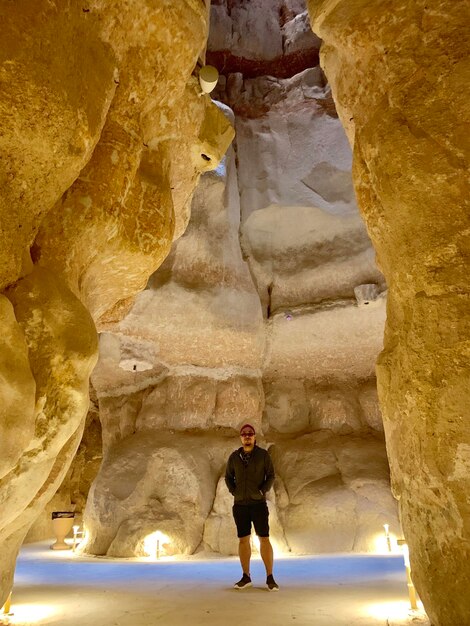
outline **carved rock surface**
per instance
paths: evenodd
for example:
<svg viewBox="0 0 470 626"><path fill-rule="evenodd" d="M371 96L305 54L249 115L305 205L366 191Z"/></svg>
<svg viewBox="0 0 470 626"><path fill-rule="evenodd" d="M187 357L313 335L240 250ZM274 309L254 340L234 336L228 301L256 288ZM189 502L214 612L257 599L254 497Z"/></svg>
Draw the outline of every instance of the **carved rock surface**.
<svg viewBox="0 0 470 626"><path fill-rule="evenodd" d="M2 460L0 532L2 561L0 605L9 593L17 541L21 541L37 514L45 507L63 479L81 438L87 406L87 379L95 361L97 348L94 321L100 327L122 317L170 248L174 233L181 234L188 220L191 196L201 172L216 168L234 134L230 123L208 96L200 97L197 79L192 73L206 43L208 10L205 2L138 2L93 0L84 7L61 1L28 3L2 10L2 39L0 46L2 98L0 140L0 240L1 256L0 287L13 304L16 320L25 335L32 380L20 355L25 355L25 343L2 299L1 317L7 317L7 351L16 341L17 355L13 368L2 358L0 365L11 373L0 378L12 412L2 420L11 425L21 406L23 430ZM14 368L21 376L14 385L10 379ZM21 388L22 403L10 402ZM13 430L2 441L9 443Z"/></svg>
<svg viewBox="0 0 470 626"><path fill-rule="evenodd" d="M54 267L57 272L65 271L66 278L72 289L88 307L98 323L122 316L122 305L144 288L149 276L162 262L169 252L175 233L175 215L180 222L177 227L179 234L184 230L189 214L188 203L201 172L213 167L219 162L233 137L233 129L222 113L206 98L199 98L197 82L193 78L187 89L182 94L184 105L179 116L172 116L173 129L163 129L156 125L149 127L153 135L148 139L144 136L139 144L131 140L132 125L126 132L118 127L104 128L103 145L99 144L92 159L67 195L54 209L43 225L36 241L36 253L41 264ZM178 195L180 204L176 206L172 191L174 176L178 176ZM157 140L161 133L169 134L173 140L161 143ZM190 162L181 163L182 154L191 155ZM147 142L155 147L146 150ZM209 162L200 157L205 153ZM158 108L154 115L162 115ZM89 241L95 242L91 249Z"/></svg>
<svg viewBox="0 0 470 626"><path fill-rule="evenodd" d="M282 378L264 382L265 408L264 413L265 425L272 433L287 434L297 434L313 431L328 430L336 434L344 435L374 430L378 433L383 432L383 428L374 379L364 384L351 384L341 386L338 382L330 386L320 386L315 381L304 379Z"/></svg>
<svg viewBox="0 0 470 626"><path fill-rule="evenodd" d="M243 421L254 423L262 446L271 446L279 464L279 478L270 497L272 540L282 549L302 553L320 550L376 551L376 535L383 535L382 524L387 522L397 534L399 527L395 503L391 495L380 414L374 388L374 364L381 347L385 310L385 283L374 263L372 247L357 211L351 181L351 153L320 68L303 66L298 74L275 78L261 74L270 59L250 49L251 59L234 49L243 68L249 60L249 76L228 68L215 93L235 110L237 162L231 151L216 172L205 174L194 196L190 225L121 322L107 321L100 340L100 361L93 375L103 427L104 460L88 502L84 521L89 531L86 552L129 556L142 553L145 536L160 530L173 537L171 551L214 550L233 555L238 550L229 496L221 476L228 453L240 444L234 437ZM261 3L247 3L232 12L233 33L243 32L243 23L253 30L262 23L283 31L278 40L302 51L301 38L287 37L286 25L306 19L300 5L281 18L272 6L273 14L257 21ZM374 299L359 308L355 288L373 284ZM229 28L227 7L222 1L213 8ZM174 485L168 477L170 463L176 468ZM216 41L222 53L228 30ZM295 497L297 465L300 495ZM125 470L118 469L121 455ZM194 528L185 528L191 518Z"/></svg>
<svg viewBox="0 0 470 626"><path fill-rule="evenodd" d="M270 326L265 374L269 378L284 376L294 378L307 377L322 383L332 380L344 381L371 378L374 374L374 363L382 346L381 334L385 320L385 300L382 299L379 307L373 308L363 311L353 305L337 306L331 309L323 308L317 311L300 310L299 313L290 311L273 316ZM359 345L361 350L358 355Z"/></svg>
<svg viewBox="0 0 470 626"><path fill-rule="evenodd" d="M396 506L389 487L389 473L386 453L381 439L372 436L338 437L324 431L277 443L270 450L278 475L276 486L276 500L286 539L293 553L316 553L328 551L374 551L384 523L389 523L391 532L399 534L400 530L396 514Z"/></svg>
<svg viewBox="0 0 470 626"><path fill-rule="evenodd" d="M85 14L78 4L71 5L61 0L54 2L40 0L34 3L22 2L2 7L2 21L0 90L2 94L0 105L1 132L0 137L0 184L2 192L0 199L0 290L12 283L24 272L23 256L30 247L45 215L76 178L89 159L98 140L116 87L114 76L116 61L112 47L102 38L95 14Z"/></svg>
<svg viewBox="0 0 470 626"><path fill-rule="evenodd" d="M51 514L55 511L73 511L75 515L75 524L82 525L82 514L85 508L86 502L91 485L95 479L102 461L102 431L96 393L90 384L90 403L80 444L64 479L58 490L46 506L42 514L38 516L26 535L24 542L28 543L40 541L52 537L53 531L51 521Z"/></svg>
<svg viewBox="0 0 470 626"><path fill-rule="evenodd" d="M211 27L208 45L207 61L218 67L223 75L236 72L241 73L246 77L274 76L283 78L293 76L307 67L318 64L319 39L310 29L304 0L272 0L268 8L264 0L252 0L248 3L229 0L219 0L211 5Z"/></svg>
<svg viewBox="0 0 470 626"><path fill-rule="evenodd" d="M410 549L413 578L430 619L435 626L466 624L470 613L470 601L467 591L470 585L470 431L467 417L470 394L469 375L469 216L468 156L470 152L469 135L465 130L469 122L469 4L450 0L395 2L393 19L384 19L385 2L309 1L313 29L324 41L322 62L332 87L339 114L354 148L354 178L357 196L389 288L388 310L384 349L378 363L378 384L384 419L394 492L399 500L403 527Z"/></svg>
<svg viewBox="0 0 470 626"><path fill-rule="evenodd" d="M119 319L130 306L133 297L144 288L150 274L158 267L169 252L175 231L179 236L187 224L190 200L200 173L216 167L233 138L233 130L228 120L212 102L209 96L200 97L198 79L190 76L207 36L207 17L205 8L192 2L150 4L143 1L136 5L121 1L105 7L97 2L96 10L102 21L102 36L114 46L119 65L118 86L107 116L101 139L91 159L73 186L44 220L34 248L36 260L62 274L72 290L85 304L98 324Z"/></svg>
<svg viewBox="0 0 470 626"><path fill-rule="evenodd" d="M170 433L158 433L142 430L122 440L108 450L100 473L90 492L86 520L87 528L86 551L96 554L107 554L111 556L145 555L145 538L158 530L169 537L170 542L166 549L167 554L179 553L192 554L202 540L204 522L210 510L218 476L222 473L229 448L213 438L198 436L182 438Z"/></svg>
<svg viewBox="0 0 470 626"><path fill-rule="evenodd" d="M167 260L149 282L149 288L139 295L133 308L123 321L115 326L116 334L124 339L128 335L154 345L154 354L149 354L149 360L156 359L167 366L184 365L215 368L245 368L253 371L260 367L264 336L259 300L250 277L248 268L242 259L237 234L239 206L233 162L228 170L225 164L212 174L208 174L198 189L193 203L191 224L186 232L175 245ZM136 365L140 361L135 353ZM129 352L125 359L132 359ZM225 192L228 199L224 205Z"/></svg>
<svg viewBox="0 0 470 626"><path fill-rule="evenodd" d="M1 553L2 588L8 595L17 551L29 527L58 489L80 442L88 406L88 380L97 358L98 343L93 321L84 307L63 283L47 270L36 268L33 272L21 280L7 292L13 306L15 317L22 333L16 332L19 355L26 345L32 375L36 384L36 401L30 414L25 415L28 425L18 438L22 445L21 454L16 453L4 469L0 484L0 542L9 548ZM28 440L21 441L28 434Z"/></svg>
<svg viewBox="0 0 470 626"><path fill-rule="evenodd" d="M242 237L242 247L250 262L250 267L255 279L258 291L271 315L279 310L318 304L327 301L353 300L354 286L369 282L378 285L383 289L384 283L383 278L375 266L373 250L358 213L347 215L331 215L327 211L311 206L271 206L253 212L243 224Z"/></svg>
<svg viewBox="0 0 470 626"><path fill-rule="evenodd" d="M172 536L173 551L191 553L202 543L205 522L210 513L218 480L223 472L226 459L236 444L224 442L220 435L237 432L243 420L252 422L261 429L263 402L261 367L264 344L264 330L260 303L238 243L239 205L233 156L215 171L204 176L193 198L191 222L186 232L173 246L172 251L124 320L102 335L100 361L92 379L99 399L103 434L104 454L103 465L92 489L85 516L89 539L84 547L86 551L118 555L139 553L145 535L159 530ZM108 507L109 483L122 455L143 468L148 462L150 468L144 477L130 471L126 479L126 518L117 516L122 525L116 524L104 509ZM165 463L173 463L180 478L172 487L162 479L160 505L146 504L152 486L142 486L164 469ZM133 519L134 511L137 519L147 505L145 528ZM171 487L173 501L164 492Z"/></svg>
<svg viewBox="0 0 470 626"><path fill-rule="evenodd" d="M373 364L381 345L385 301L383 295L375 307L358 309L353 288L358 281L355 249L371 247L356 216L341 218L317 209L297 211L306 233L298 256L320 257L332 266L331 275L335 276L336 259L350 259L354 279L344 280L344 288L325 278L332 304L317 311L315 303L293 309L290 321L281 312L262 322L261 293L257 294L242 257L237 235L240 211L232 156L228 154L226 168L204 176L195 194L189 227L123 321L101 335L101 358L92 378L99 398L105 456L87 505L85 523L90 533L85 552L120 555L142 554L144 537L159 530L173 537L171 550L187 553L199 549L236 555L237 541L231 511L232 499L221 477L228 453L240 444L232 438L244 421L255 424L261 446L273 445L280 459L286 445L287 463L297 464L307 483L312 480L308 470L315 463L318 440L332 458L344 450L357 459L358 468L349 484L345 476L351 460L321 488L317 506L325 506L323 522L312 532L311 501L296 513L284 481L284 461L279 461L279 480L269 498L272 541L279 550L307 553L318 549L376 551L375 539L386 522L398 533L396 509L390 490L380 417L374 392ZM191 504L186 506L186 485L181 478L173 485L185 506L176 507L165 494L165 485L155 486L152 476L166 476L164 466L171 458L180 476L186 475ZM109 493L122 453L132 467L136 456L143 473L118 474L127 492L121 502ZM271 249L279 285L291 257L285 252L297 239L286 235ZM267 218L282 212L268 210L254 247L258 254L276 227ZM305 342L305 328L317 314L326 320ZM368 477L358 496L351 484L364 474ZM278 299L280 308L292 302L292 296L281 290ZM295 459L289 452L302 435L306 438ZM289 324L301 323L298 340L293 343ZM194 487L201 471L205 479L204 495ZM347 512L336 520L330 500ZM243 249L252 268L256 268L251 247ZM188 518L194 518L194 529L183 530ZM382 279L370 260L370 274ZM322 224L333 224L322 236ZM265 252L265 266L269 266L269 249ZM205 490L209 490L211 503L208 508ZM294 264L291 276L302 271ZM313 216L313 227L308 231L309 216ZM248 222L262 212L252 212ZM186 447L191 462L184 461ZM347 526L346 537L338 538ZM334 343L335 332L342 340ZM314 288L305 298L313 298Z"/></svg>
<svg viewBox="0 0 470 626"><path fill-rule="evenodd" d="M32 438L34 431L34 415L36 384L30 366L28 358L28 350L24 334L16 319L12 303L4 296L0 295L0 314L2 333L0 356L0 369L3 378L1 411L0 416L0 480L14 466Z"/></svg>

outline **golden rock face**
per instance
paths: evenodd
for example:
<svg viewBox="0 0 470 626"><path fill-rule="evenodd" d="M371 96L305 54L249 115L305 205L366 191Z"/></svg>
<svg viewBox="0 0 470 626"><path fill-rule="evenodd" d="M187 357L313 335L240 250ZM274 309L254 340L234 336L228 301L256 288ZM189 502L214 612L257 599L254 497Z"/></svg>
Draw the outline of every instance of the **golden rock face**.
<svg viewBox="0 0 470 626"><path fill-rule="evenodd" d="M309 0L309 8L314 31L324 39L322 62L333 90L338 111L354 149L354 177L357 196L389 288L385 349L379 359L377 372L395 495L399 499L404 533L410 545L413 577L433 625L466 624L470 611L468 589L470 582L470 507L467 496L470 486L470 430L467 417L470 394L469 375L469 296L470 224L468 172L469 134L463 130L469 119L468 5L445 0L394 3L392 20L384 1L358 2Z"/></svg>
<svg viewBox="0 0 470 626"><path fill-rule="evenodd" d="M15 464L32 437L34 430L34 413L36 384L29 364L27 344L23 333L15 317L13 306L5 296L0 295L0 314L2 333L0 356L0 370L2 374L2 401L0 411L0 480Z"/></svg>
<svg viewBox="0 0 470 626"><path fill-rule="evenodd" d="M144 287L150 274L159 266L168 253L177 227L178 234L182 233L187 223L189 202L201 172L216 167L233 138L233 129L223 114L208 97L200 97L197 79L190 76L206 37L206 15L201 2L185 2L172 9L171 3L152 4L142 1L137 20L135 2L132 7L125 2L114 4L103 11L102 18L107 25L114 19L118 24L116 57L122 57L116 95L111 105L101 137L90 161L74 184L44 220L34 246L35 260L62 275L72 290L90 310L96 323L119 319L130 304L134 295ZM206 152L210 162L200 156Z"/></svg>
<svg viewBox="0 0 470 626"><path fill-rule="evenodd" d="M79 443L88 404L88 378L97 356L96 327L120 319L169 251L176 230L180 235L187 224L192 193L201 172L217 167L234 134L233 128L208 96L200 96L197 78L192 75L207 39L207 6L200 0L169 1L92 0L84 6L60 0L29 3L25 0L2 12L2 36L0 44L0 191L0 290L8 289L0 302L0 314L6 329L0 367L1 393L12 400L2 407L2 446L8 445L8 455L2 455L0 537L1 549L0 606L9 592L16 552L31 522L56 491ZM35 268L28 257L30 247Z"/></svg>
<svg viewBox="0 0 470 626"><path fill-rule="evenodd" d="M20 543L29 526L58 488L80 441L88 407L88 380L97 358L98 347L95 327L88 312L62 281L47 270L36 268L9 290L7 295L11 305L5 307L16 325L11 321L7 329L14 328L6 337L7 345L11 352L16 347L16 363L2 361L2 380L8 371L18 373L20 361L22 378L16 377L16 388L22 383L20 398L9 414L14 417L14 410L23 409L24 413L14 425L5 420L7 439L16 436L17 441L7 457L2 457L3 465L0 483L0 544L9 546L14 536ZM11 562L2 549L1 556L2 581L10 579ZM2 398L7 390L4 382L2 386ZM2 594L9 591L1 587Z"/></svg>
<svg viewBox="0 0 470 626"><path fill-rule="evenodd" d="M90 162L70 190L49 214L42 225L34 246L39 264L55 268L55 272L62 274L70 287L89 309L99 327L105 322L120 319L129 299L145 287L149 275L156 270L168 253L175 234L175 220L181 235L189 217L189 203L201 172L209 166L213 169L221 159L233 136L233 129L221 111L208 98L199 98L193 78L184 93L187 106L174 120L171 138L144 145L118 125L107 122L101 139ZM206 152L210 154L210 163L200 156ZM174 196L172 186L178 188Z"/></svg>
<svg viewBox="0 0 470 626"><path fill-rule="evenodd" d="M0 103L1 132L0 137L0 217L0 289L4 288L21 275L23 250L29 248L44 216L58 198L71 184L90 157L98 139L116 86L113 80L114 55L109 45L99 37L95 21L86 22L81 7L62 2L51 3L45 0L29 4L26 0L9 7L2 7L2 35L0 43L0 89L2 96Z"/></svg>

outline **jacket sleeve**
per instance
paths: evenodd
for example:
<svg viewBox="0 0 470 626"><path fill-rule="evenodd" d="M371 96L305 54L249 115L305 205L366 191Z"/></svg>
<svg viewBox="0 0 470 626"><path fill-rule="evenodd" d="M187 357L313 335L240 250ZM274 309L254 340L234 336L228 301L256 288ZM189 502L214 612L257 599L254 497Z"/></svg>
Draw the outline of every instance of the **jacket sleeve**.
<svg viewBox="0 0 470 626"><path fill-rule="evenodd" d="M236 485L235 480L235 475L232 457L231 454L226 465L225 478L225 482L230 493L234 495Z"/></svg>
<svg viewBox="0 0 470 626"><path fill-rule="evenodd" d="M266 450L264 462L265 466L265 478L263 482L260 487L260 491L265 494L270 490L274 482L275 477L274 468L271 458L268 452Z"/></svg>

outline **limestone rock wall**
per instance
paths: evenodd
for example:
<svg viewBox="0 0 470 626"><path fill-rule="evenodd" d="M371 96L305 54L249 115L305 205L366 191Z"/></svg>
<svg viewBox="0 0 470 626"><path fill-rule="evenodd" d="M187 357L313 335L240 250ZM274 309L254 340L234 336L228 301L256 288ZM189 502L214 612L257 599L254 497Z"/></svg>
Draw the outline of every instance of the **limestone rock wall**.
<svg viewBox="0 0 470 626"><path fill-rule="evenodd" d="M399 500L402 523L410 549L413 578L434 626L466 624L470 615L469 588L470 515L468 495L470 484L470 434L467 417L470 394L468 356L470 330L468 308L469 215L468 156L468 102L469 4L444 0L393 3L393 20L385 17L386 3L380 1L352 3L309 0L313 29L323 39L322 64L331 83L339 114L354 149L354 178L358 199L389 288L385 344L378 363L378 384L383 411L394 493Z"/></svg>
<svg viewBox="0 0 470 626"><path fill-rule="evenodd" d="M375 386L375 361L382 347L387 285L375 264L374 252L357 209L351 179L351 152L331 101L331 91L319 67L306 68L290 78L229 74L221 90L225 99L233 104L236 114L236 142L242 218L241 245L261 300L265 319L266 345L263 361L263 385L265 396L263 431L272 448L279 476L275 488L275 504L286 545L295 553L343 550L374 551L383 523L389 523L394 534L401 534L395 503L390 492L382 423ZM354 459L354 468L342 466L345 458Z"/></svg>
<svg viewBox="0 0 470 626"><path fill-rule="evenodd" d="M224 457L229 453L227 445L221 446L219 441L207 436L193 435L182 438L173 432L158 433L138 428L132 436L124 437L107 451L102 469L90 492L86 520L86 550L94 554L107 554L111 556L130 556L147 554L146 538L158 530L168 536L170 540L165 546L165 553L189 554L195 551L201 541L205 520L211 508L217 477L223 470Z"/></svg>
<svg viewBox="0 0 470 626"><path fill-rule="evenodd" d="M378 539L384 520L390 520L392 533L400 532L396 517L396 505L390 493L388 461L382 439L371 436L337 436L324 429L316 432L275 444L270 450L278 475L275 489L277 506L287 542L293 553L346 552L351 551L368 552L379 548L372 542Z"/></svg>
<svg viewBox="0 0 470 626"><path fill-rule="evenodd" d="M82 437L88 402L88 380L97 357L97 337L93 322L88 312L63 283L50 272L42 268L35 269L6 292L13 307L15 335L26 349L29 364L27 382L23 387L16 406L24 409L23 419L13 423L7 421L8 430L13 436L17 433L21 448L13 448L15 453L3 470L0 482L0 542L2 546L2 560L1 577L2 593L8 595L12 582L16 553L28 529L60 486Z"/></svg>
<svg viewBox="0 0 470 626"><path fill-rule="evenodd" d="M248 3L235 0L215 0L211 6L211 26L209 38L207 60L221 69L223 77L236 72L248 77L256 76L291 77L307 67L318 65L319 38L310 30L305 0L272 0L268 7L263 0L252 0Z"/></svg>
<svg viewBox="0 0 470 626"><path fill-rule="evenodd" d="M385 309L385 281L375 265L373 250L358 215L350 178L351 154L333 105L329 86L316 63L319 41L308 30L306 8L299 2L273 2L271 15L262 3L217 3L213 9L220 27L206 58L223 63L224 74L216 94L235 110L236 148L216 171L205 174L194 196L190 225L143 291L135 296L136 286L168 246L171 210L163 193L161 216L150 213L164 228L157 248L152 233L133 257L143 263L123 286L123 268L140 237L140 220L126 221L146 192L152 207L154 194L172 191L175 231L181 231L188 216L188 180L193 181L198 158L213 165L219 157L204 129L211 118L223 138L230 135L229 110L211 117L204 111L190 112L201 130L193 147L178 140L189 119L183 113L176 123L168 106L170 142L154 142L152 114L144 115L148 146L137 146L131 124L117 100L111 130L119 128L117 156L105 141L102 155L94 154L88 169L56 206L42 226L34 250L35 262L53 266L92 310L101 332L99 363L93 374L102 427L103 462L89 493L85 513L86 539L81 549L89 553L128 556L152 553L156 530L168 535L164 548L169 554L211 550L235 554L237 545L223 473L228 453L239 445L238 428L246 420L256 425L259 444L271 449L279 477L268 498L273 541L279 549L300 554L324 550L374 551L384 522L398 535L399 523L390 490L381 418L375 390L374 363L381 346ZM77 231L65 224L65 244L52 237L60 205L67 216L83 205L84 222ZM126 219L121 226L106 195L99 201L109 178L117 190L130 189L118 206ZM255 32L261 23L266 24L276 48L265 48L259 32L248 53L242 35ZM193 81L189 83L188 107L197 106ZM112 250L123 240L124 252L118 259ZM96 231L85 223L90 218L104 228ZM96 192L88 189L96 174L100 182ZM135 171L136 197L127 174ZM99 258L106 262L98 285ZM110 161L114 165L108 178L103 174ZM88 249L91 236L98 251ZM99 243L107 239L109 250Z"/></svg>
<svg viewBox="0 0 470 626"><path fill-rule="evenodd" d="M61 1L25 3L2 7L0 161L1 315L8 330L2 338L1 376L2 394L8 401L2 406L1 423L2 445L9 449L1 458L0 581L0 606L10 591L16 552L33 519L44 509L63 479L80 442L88 406L88 378L97 357L96 327L119 319L169 251L174 236L182 233L187 223L191 196L201 172L215 168L233 137L232 125L207 96L200 97L197 77L192 75L199 57L203 56L209 22L206 3L194 1L149 3L93 1L86 5Z"/></svg>
<svg viewBox="0 0 470 626"><path fill-rule="evenodd" d="M3 33L0 49L2 63L1 82L2 99L0 104L2 131L0 141L2 157L0 168L2 195L0 290L15 281L24 271L23 257L29 250L44 216L73 182L88 161L99 139L116 87L114 79L116 63L112 48L102 37L99 26L93 14L85 16L80 4L71 4L65 11L65 2L38 1L33 4L26 1L17 3L14 9L5 3L2 9Z"/></svg>
<svg viewBox="0 0 470 626"><path fill-rule="evenodd" d="M102 432L97 399L95 390L90 384L90 403L84 426L83 435L75 455L62 483L57 491L30 528L25 538L24 543L40 541L53 536L51 517L53 511L73 511L75 515L75 523L81 525L83 512L91 485L98 473L102 458Z"/></svg>
<svg viewBox="0 0 470 626"><path fill-rule="evenodd" d="M111 8L99 5L96 11L103 16L103 36L116 42L115 51L120 67L116 80L118 87L103 128L101 141L83 172L69 191L55 206L44 221L35 243L34 254L39 263L51 266L66 279L71 288L89 308L97 322L120 317L129 300L144 287L149 276L161 263L169 251L175 232L179 236L187 225L190 198L200 173L215 168L233 138L233 131L228 121L213 104L209 96L201 97L197 77L190 76L207 36L206 14L202 7L196 8L191 1L172 5L169 1L152 8L144 2L139 12L133 4L118 2ZM118 16L118 26L111 27Z"/></svg>
<svg viewBox="0 0 470 626"><path fill-rule="evenodd" d="M82 549L95 554L124 555L145 554L147 536L159 530L170 537L169 551L191 553L202 544L206 520L212 509L217 484L225 469L226 458L235 445L233 435L244 420L260 426L264 404L261 374L264 334L261 306L238 242L239 203L234 158L226 158L216 171L205 175L194 196L191 221L186 232L174 245L171 253L149 282L148 289L139 294L129 314L101 337L100 360L93 376L93 383L98 395L103 433L103 465L89 495L85 516L87 539Z"/></svg>
<svg viewBox="0 0 470 626"><path fill-rule="evenodd" d="M237 543L231 512L232 501L222 478L228 453L239 446L238 429L245 420L256 425L259 444L271 449L278 477L269 498L272 539L277 549L298 554L337 550L376 551L386 522L394 534L400 534L396 505L390 490L387 460L375 383L374 364L382 345L386 298L385 281L375 265L373 250L355 205L350 176L351 154L339 121L331 111L318 103L329 96L318 67L289 79L272 80L269 92L266 78L239 80L238 91L229 92L230 77L218 88L218 94L236 106L237 96L252 104L250 116L235 113L237 137L223 167L203 177L195 194L189 227L137 300L127 316L100 336L100 360L92 378L98 394L104 441L104 463L92 488L85 513L87 541L81 549L94 554L130 555L147 553L147 538L159 530L170 537L166 550L187 553L198 549L236 555ZM316 132L308 139L304 132L313 118ZM290 145L292 161L286 161L282 147ZM265 104L270 112L253 117ZM300 178L311 175L309 188ZM174 469L174 479L168 475L170 463Z"/></svg>

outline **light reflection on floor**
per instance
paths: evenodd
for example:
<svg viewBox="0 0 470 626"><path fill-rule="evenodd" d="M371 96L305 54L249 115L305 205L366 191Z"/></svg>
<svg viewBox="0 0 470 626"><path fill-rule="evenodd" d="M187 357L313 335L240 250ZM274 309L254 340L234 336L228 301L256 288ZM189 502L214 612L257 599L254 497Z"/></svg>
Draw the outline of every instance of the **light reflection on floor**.
<svg viewBox="0 0 470 626"><path fill-rule="evenodd" d="M415 621L412 623L419 623L418 619L419 617L424 618L424 610L421 602L418 603L418 610L412 610L408 601L404 600L391 602L385 602L374 604L370 604L367 608L368 613L373 617L384 620L393 620L397 621L408 617Z"/></svg>
<svg viewBox="0 0 470 626"><path fill-rule="evenodd" d="M160 625L185 626L239 626L242 615L256 614L256 624L274 626L316 626L429 625L422 612L409 612L404 562L400 555L325 555L313 557L289 557L276 560L275 573L281 588L280 593L270 594L265 587L262 562L257 558L252 564L253 588L242 591L233 590L232 583L240 577L238 559L203 558L147 560L92 558L84 558L69 552L51 552L46 544L34 544L23 548L18 563L12 600L12 616L2 622L14 625L32 625L81 626L92 622L94 626L153 626Z"/></svg>
<svg viewBox="0 0 470 626"><path fill-rule="evenodd" d="M3 617L3 621L12 624L43 624L48 623L48 619L57 614L57 608L49 604L36 602L38 603L20 603L11 608L11 612L9 616Z"/></svg>

